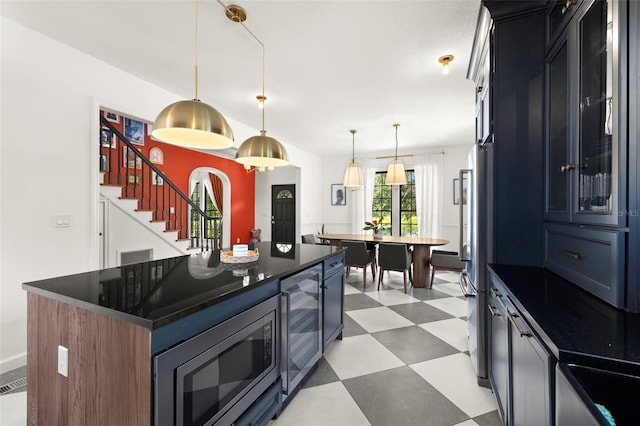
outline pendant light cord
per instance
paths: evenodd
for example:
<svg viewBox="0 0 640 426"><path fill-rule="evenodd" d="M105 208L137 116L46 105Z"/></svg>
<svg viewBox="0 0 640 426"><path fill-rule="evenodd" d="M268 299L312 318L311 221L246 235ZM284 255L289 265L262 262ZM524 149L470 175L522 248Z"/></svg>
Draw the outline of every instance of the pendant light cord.
<svg viewBox="0 0 640 426"><path fill-rule="evenodd" d="M401 125L397 124L394 124L395 130L395 139L396 143L395 150L395 156L394 161L397 162L398 158L398 127Z"/></svg>
<svg viewBox="0 0 640 426"><path fill-rule="evenodd" d="M195 96L194 100L199 100L198 95L198 4L198 0L195 0L195 46L194 50L195 54L195 65L194 69L195 77Z"/></svg>
<svg viewBox="0 0 640 426"><path fill-rule="evenodd" d="M356 131L355 130L351 130L352 136L352 162L355 162L355 135Z"/></svg>

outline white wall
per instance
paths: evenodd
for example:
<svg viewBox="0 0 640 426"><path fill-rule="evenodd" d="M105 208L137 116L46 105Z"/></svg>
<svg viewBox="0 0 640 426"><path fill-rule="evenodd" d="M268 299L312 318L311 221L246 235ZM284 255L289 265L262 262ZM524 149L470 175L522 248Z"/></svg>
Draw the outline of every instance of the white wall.
<svg viewBox="0 0 640 426"><path fill-rule="evenodd" d="M437 237L447 239L451 243L437 248L445 250L458 250L459 228L459 219L458 206L453 204L453 179L457 177L460 169L466 168L467 160L467 155L473 145L471 143L464 145L446 145L442 147L435 147L424 152L444 152L443 187L443 214L441 232ZM347 192L346 206L332 206L330 194L331 184L342 183L344 168L350 158L336 157L327 157L322 159L323 167L322 179L320 185L320 197L322 209L322 216L325 226L326 233L351 233L351 210L353 206L351 193ZM406 157L405 162L406 168L411 169L411 157ZM472 133L468 140L473 140ZM387 164L383 161L378 161L382 164ZM384 171L384 166L379 169Z"/></svg>
<svg viewBox="0 0 640 426"><path fill-rule="evenodd" d="M26 363L26 292L20 287L23 282L98 269L98 165L96 149L98 145L98 108L102 106L151 122L162 107L177 100L178 96L2 17L0 23L1 31L0 110L0 211L0 373ZM314 197L320 160L311 155L288 147L294 164L310 169L301 174L301 217L307 221L318 222L317 202ZM259 132L228 118L238 142ZM54 214L72 215L71 228L53 228Z"/></svg>

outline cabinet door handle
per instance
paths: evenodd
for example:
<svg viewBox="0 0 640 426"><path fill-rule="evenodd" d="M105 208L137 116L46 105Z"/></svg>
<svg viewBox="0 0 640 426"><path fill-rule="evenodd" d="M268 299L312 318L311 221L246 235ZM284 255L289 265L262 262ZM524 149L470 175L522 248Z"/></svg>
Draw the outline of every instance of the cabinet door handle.
<svg viewBox="0 0 640 426"><path fill-rule="evenodd" d="M560 171L564 173L565 172L575 169L575 164L574 164L569 163L562 166L561 165Z"/></svg>
<svg viewBox="0 0 640 426"><path fill-rule="evenodd" d="M496 308L494 306L488 305L488 308L492 316L501 316L501 314L495 310Z"/></svg>
<svg viewBox="0 0 640 426"><path fill-rule="evenodd" d="M567 0L564 7L562 9L562 13L563 15L569 10L571 6L575 4L576 0Z"/></svg>
<svg viewBox="0 0 640 426"><path fill-rule="evenodd" d="M567 250L563 249L559 249L559 252L564 255L576 260L581 260L583 259L583 255Z"/></svg>
<svg viewBox="0 0 640 426"><path fill-rule="evenodd" d="M507 315L508 315L510 321L517 330L521 338L522 337L528 337L532 336L530 331L521 329L516 320L516 318L519 318L519 316L516 312L507 311Z"/></svg>

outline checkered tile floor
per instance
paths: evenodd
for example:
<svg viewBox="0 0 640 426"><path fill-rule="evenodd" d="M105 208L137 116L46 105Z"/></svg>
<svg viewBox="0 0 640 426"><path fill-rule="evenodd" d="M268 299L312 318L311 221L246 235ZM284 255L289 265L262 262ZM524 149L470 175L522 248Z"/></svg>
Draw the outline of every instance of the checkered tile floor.
<svg viewBox="0 0 640 426"><path fill-rule="evenodd" d="M385 273L383 287L379 292L371 281L369 269L366 291L362 291L362 270L355 268L347 279L345 294L345 325L342 341L336 340L321 359L318 369L277 419L271 422L269 426L336 426L465 425L501 425L494 396L491 391L476 384L475 373L468 354L466 323L467 304L458 287L458 275L450 272L437 273L433 289L412 288L407 295L403 293L402 274L395 272Z"/></svg>
<svg viewBox="0 0 640 426"><path fill-rule="evenodd" d="M276 420L270 422L270 426L352 426L449 425L480 426L501 425L494 396L491 391L477 385L473 368L467 352L466 323L466 302L461 295L457 282L458 274L447 272L438 273L432 290L411 288L407 294L403 293L402 274L394 272L385 273L383 288L378 292L369 275L366 291L362 292L362 271L355 268L347 279L345 294L345 327L342 341L335 341L321 360L318 369ZM26 391L0 396L0 425L5 426L22 426L26 424Z"/></svg>

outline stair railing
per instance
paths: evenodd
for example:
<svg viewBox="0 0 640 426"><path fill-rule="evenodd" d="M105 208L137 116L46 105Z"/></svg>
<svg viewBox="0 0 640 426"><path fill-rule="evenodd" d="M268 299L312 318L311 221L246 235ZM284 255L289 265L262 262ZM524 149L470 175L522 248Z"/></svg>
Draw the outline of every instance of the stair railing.
<svg viewBox="0 0 640 426"><path fill-rule="evenodd" d="M222 219L209 216L185 194L154 164L136 148L134 144L129 140L105 118L101 116L101 124L116 136L116 141L112 142L111 134L101 140L99 147L100 157L100 171L105 173L105 179L104 184L122 186L124 199L138 199L139 211L152 211L152 220L166 222L166 231L177 231L178 240L189 240L190 248L199 248L201 251L220 248L222 243ZM197 228L189 225L192 223L192 214L197 215L199 224ZM114 151L117 158L113 161L112 155ZM187 230L191 231L187 237Z"/></svg>

